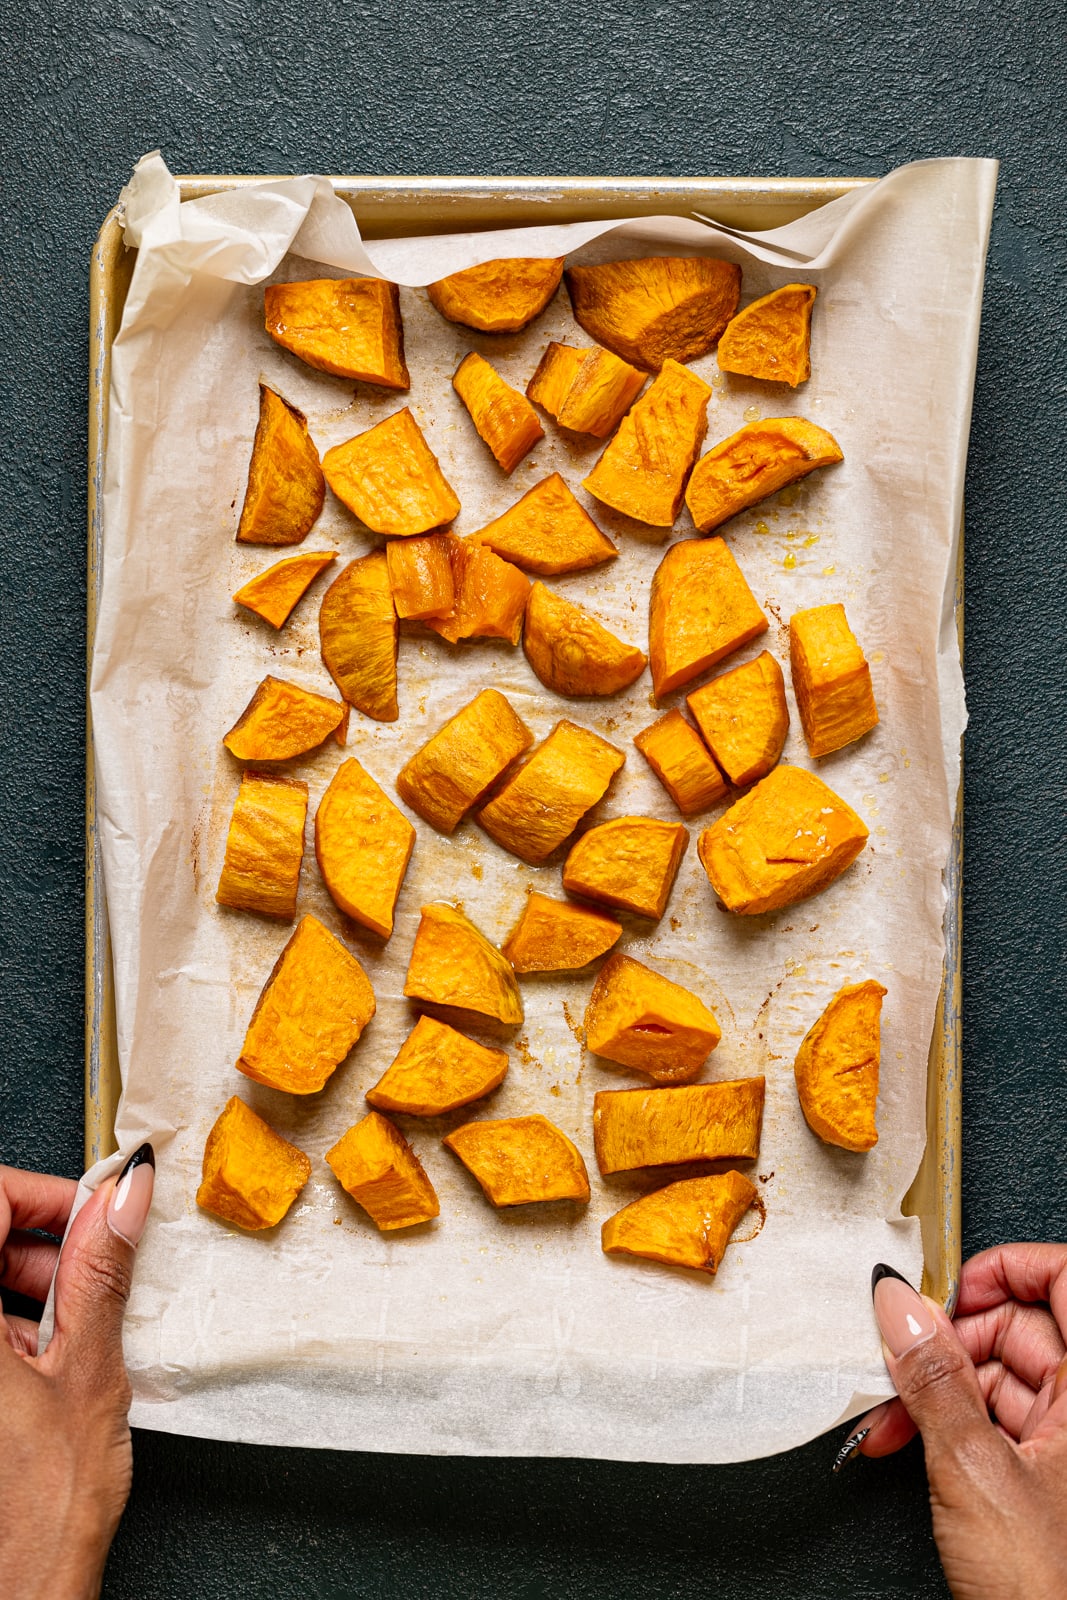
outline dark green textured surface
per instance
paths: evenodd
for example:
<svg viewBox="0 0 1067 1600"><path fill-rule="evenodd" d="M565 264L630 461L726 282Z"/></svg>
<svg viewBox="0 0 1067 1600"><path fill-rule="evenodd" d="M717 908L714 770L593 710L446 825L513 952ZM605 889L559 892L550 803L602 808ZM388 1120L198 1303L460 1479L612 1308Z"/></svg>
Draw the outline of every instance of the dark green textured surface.
<svg viewBox="0 0 1067 1600"><path fill-rule="evenodd" d="M1067 1090L1063 1068L1065 695L1063 442L1065 417L1064 91L1067 27L1059 5L792 3L580 5L577 0L472 3L198 0L185 4L6 4L0 5L0 394L7 433L0 463L4 511L0 909L0 1159L72 1174L79 1170L81 1137L83 694L87 260L96 229L139 153L159 144L174 171L277 171L873 175L914 157L953 153L1001 156L968 477L967 662L971 725L967 743L964 962L965 1065L964 1240L967 1252L1008 1237L1067 1237L1062 1166ZM832 1440L741 1469L675 1469L574 1462L487 1462L274 1452L148 1435L137 1437L135 1492L108 1569L107 1596L476 1596L539 1600L647 1595L877 1596L942 1595L918 1450L829 1479Z"/></svg>

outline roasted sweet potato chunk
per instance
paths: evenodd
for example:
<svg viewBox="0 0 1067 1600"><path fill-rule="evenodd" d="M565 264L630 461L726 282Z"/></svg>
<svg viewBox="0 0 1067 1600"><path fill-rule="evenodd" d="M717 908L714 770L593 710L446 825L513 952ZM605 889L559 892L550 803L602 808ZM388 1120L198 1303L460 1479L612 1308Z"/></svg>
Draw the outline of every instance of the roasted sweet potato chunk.
<svg viewBox="0 0 1067 1600"><path fill-rule="evenodd" d="M804 1038L795 1060L795 1077L801 1108L811 1129L823 1141L853 1152L867 1152L877 1141L876 1115L880 1060L880 1012L886 989L874 979L840 989Z"/></svg>
<svg viewBox="0 0 1067 1600"><path fill-rule="evenodd" d="M672 527L681 508L688 479L707 430L707 404L712 391L702 378L670 359L644 395L635 402L583 484L599 501L641 522L658 527Z"/></svg>
<svg viewBox="0 0 1067 1600"><path fill-rule="evenodd" d="M717 351L718 366L723 371L765 380L783 382L795 387L810 377L810 326L812 310L817 291L814 285L795 283L786 285L754 301L734 317L721 336Z"/></svg>
<svg viewBox="0 0 1067 1600"><path fill-rule="evenodd" d="M453 377L453 387L465 406L479 435L505 473L510 474L540 439L544 437L544 431L529 401L518 391L512 388L487 361L476 352L471 352L464 358Z"/></svg>
<svg viewBox="0 0 1067 1600"><path fill-rule="evenodd" d="M684 362L700 357L713 347L736 310L740 294L741 268L731 263L710 257L647 257L569 268L564 275L577 322L599 343L634 365L656 371L669 360Z"/></svg>
<svg viewBox="0 0 1067 1600"><path fill-rule="evenodd" d="M387 568L394 606L399 619L420 620L446 617L454 607L455 592L448 536L441 534L429 534L402 540L391 540L386 547Z"/></svg>
<svg viewBox="0 0 1067 1600"><path fill-rule="evenodd" d="M308 787L305 782L247 770L243 776L228 828L224 862L216 894L218 904L290 921L295 915L299 877L304 847L304 828L308 803Z"/></svg>
<svg viewBox="0 0 1067 1600"><path fill-rule="evenodd" d="M522 631L523 618L531 584L518 568L497 556L493 550L470 539L459 539L447 534L446 538L453 579L454 597L452 609L442 618L426 618L427 627L452 643L472 637L502 638L513 646L518 644Z"/></svg>
<svg viewBox="0 0 1067 1600"><path fill-rule="evenodd" d="M390 722L398 719L397 678L398 629L385 552L375 551L348 564L328 588L322 600L319 617L320 645L323 662L347 702L375 720Z"/></svg>
<svg viewBox="0 0 1067 1600"><path fill-rule="evenodd" d="M558 473L553 473L532 488L510 508L472 537L472 541L489 547L500 556L529 572L547 576L587 569L617 557L617 548L595 524Z"/></svg>
<svg viewBox="0 0 1067 1600"><path fill-rule="evenodd" d="M325 495L325 481L316 448L309 435L305 416L269 388L260 383L260 409L237 536L237 542L278 546L299 543L307 534L322 511Z"/></svg>
<svg viewBox="0 0 1067 1600"><path fill-rule="evenodd" d="M699 857L717 895L729 911L749 915L776 910L823 890L857 858L866 843L869 831L859 816L813 773L780 764L699 837Z"/></svg>
<svg viewBox="0 0 1067 1600"><path fill-rule="evenodd" d="M234 601L257 614L277 629L281 628L314 579L337 558L337 552L315 552L290 557L277 562L247 583L232 596Z"/></svg>
<svg viewBox="0 0 1067 1600"><path fill-rule="evenodd" d="M662 916L690 836L683 824L642 817L622 817L601 824L585 832L573 846L564 865L562 879L565 890L616 907L657 919Z"/></svg>
<svg viewBox="0 0 1067 1600"><path fill-rule="evenodd" d="M649 654L655 694L661 698L688 682L768 629L768 622L732 554L721 538L681 541L671 546L657 569L651 587L649 623Z"/></svg>
<svg viewBox="0 0 1067 1600"><path fill-rule="evenodd" d="M765 776L779 760L788 730L789 717L782 670L775 658L765 650L757 658L717 677L687 696L687 703L714 758L735 787L744 787Z"/></svg>
<svg viewBox="0 0 1067 1600"><path fill-rule="evenodd" d="M477 803L512 762L533 743L531 733L499 690L484 690L434 734L406 763L396 778L397 789L403 801L441 832L452 833L466 812Z"/></svg>
<svg viewBox="0 0 1067 1600"><path fill-rule="evenodd" d="M458 271L428 286L428 295L435 307L450 321L484 332L514 332L523 328L544 310L556 292L562 276L563 262L562 258L503 258Z"/></svg>
<svg viewBox="0 0 1067 1600"><path fill-rule="evenodd" d="M460 502L442 472L438 462L410 410L405 407L354 438L327 451L322 464L326 480L337 497L373 532L398 537L414 536L451 523L460 511Z"/></svg>
<svg viewBox="0 0 1067 1600"><path fill-rule="evenodd" d="M406 390L411 386L404 358L403 333L398 286L375 278L317 280L268 286L264 291L266 330L275 341L317 370L397 390Z"/></svg>
<svg viewBox="0 0 1067 1600"><path fill-rule="evenodd" d="M705 534L731 517L806 476L815 469L841 461L844 455L830 433L798 416L752 422L712 448L694 467L684 496L697 529Z"/></svg>
<svg viewBox="0 0 1067 1600"><path fill-rule="evenodd" d="M578 1149L557 1127L540 1114L525 1117L468 1123L455 1130L443 1140L476 1178L487 1198L497 1207L560 1200L589 1201L590 1191L586 1166Z"/></svg>
<svg viewBox="0 0 1067 1600"><path fill-rule="evenodd" d="M700 737L677 709L673 709L634 737L634 742L683 815L694 815L723 800L730 793L726 782Z"/></svg>
<svg viewBox="0 0 1067 1600"><path fill-rule="evenodd" d="M518 973L549 971L576 971L606 952L616 943L622 932L621 924L602 913L556 900L536 892L531 891L518 923L501 950Z"/></svg>
<svg viewBox="0 0 1067 1600"><path fill-rule="evenodd" d="M557 419L577 375L590 352L588 348L579 348L556 341L550 341L526 388L527 398L538 405L550 415Z"/></svg>
<svg viewBox="0 0 1067 1600"><path fill-rule="evenodd" d="M318 1093L355 1044L376 1010L374 992L358 960L314 917L308 914L299 922L269 976L252 1015L236 1067L257 1082L295 1094Z"/></svg>
<svg viewBox="0 0 1067 1600"><path fill-rule="evenodd" d="M584 609L535 582L527 602L523 638L524 651L535 674L547 688L563 696L608 696L629 687L643 672L648 660L643 652L619 639Z"/></svg>
<svg viewBox="0 0 1067 1600"><path fill-rule="evenodd" d="M392 934L395 905L415 841L415 829L360 763L352 757L337 769L319 804L315 820L315 848L320 870L330 895L341 910L386 940Z"/></svg>
<svg viewBox="0 0 1067 1600"><path fill-rule="evenodd" d="M605 439L612 433L635 399L646 381L646 374L604 348L579 349L551 342L526 390L528 398L541 405L563 428Z"/></svg>
<svg viewBox="0 0 1067 1600"><path fill-rule="evenodd" d="M616 953L604 964L591 992L584 1019L587 1046L593 1053L645 1074L658 1084L686 1083L694 1080L721 1038L721 1029L713 1012L692 992L624 954Z"/></svg>
<svg viewBox="0 0 1067 1600"><path fill-rule="evenodd" d="M751 1160L758 1156L766 1080L759 1076L725 1082L660 1088L597 1092L594 1098L594 1142L601 1174L647 1167L674 1165L692 1161Z"/></svg>
<svg viewBox="0 0 1067 1600"><path fill-rule="evenodd" d="M568 838L581 819L605 794L615 774L625 762L624 754L597 734L567 721L560 722L518 771L478 813L477 821L505 849L536 866Z"/></svg>
<svg viewBox="0 0 1067 1600"><path fill-rule="evenodd" d="M843 604L830 604L795 613L790 620L790 649L793 686L809 752L814 757L824 756L863 736L880 721L871 686L870 668L846 618Z"/></svg>
<svg viewBox="0 0 1067 1600"><path fill-rule="evenodd" d="M459 909L445 904L424 905L405 981L404 994L410 998L479 1015L511 1027L523 1022L523 1004L512 966Z"/></svg>
<svg viewBox="0 0 1067 1600"><path fill-rule="evenodd" d="M509 1069L507 1052L485 1046L430 1016L422 1016L379 1082L366 1093L367 1100L378 1109L426 1117L437 1117L486 1096L500 1085Z"/></svg>
<svg viewBox="0 0 1067 1600"><path fill-rule="evenodd" d="M426 1222L438 1216L440 1208L436 1193L415 1152L390 1120L373 1109L349 1130L326 1154L325 1158L341 1185L366 1212L381 1231L390 1231Z"/></svg>
<svg viewBox="0 0 1067 1600"><path fill-rule="evenodd" d="M282 1220L311 1175L311 1163L307 1156L275 1131L236 1096L230 1098L208 1135L203 1158L202 1181L195 1196L198 1206L218 1217L253 1232L273 1227Z"/></svg>
<svg viewBox="0 0 1067 1600"><path fill-rule="evenodd" d="M743 1175L732 1170L722 1174L683 1180L636 1200L605 1221L602 1227L603 1252L627 1254L671 1265L691 1268L714 1275L720 1264L731 1234L758 1194L754 1185Z"/></svg>
<svg viewBox="0 0 1067 1600"><path fill-rule="evenodd" d="M332 734L343 748L347 729L347 706L269 675L263 679L236 723L224 737L223 743L236 758L243 761L270 761L290 759L314 749Z"/></svg>

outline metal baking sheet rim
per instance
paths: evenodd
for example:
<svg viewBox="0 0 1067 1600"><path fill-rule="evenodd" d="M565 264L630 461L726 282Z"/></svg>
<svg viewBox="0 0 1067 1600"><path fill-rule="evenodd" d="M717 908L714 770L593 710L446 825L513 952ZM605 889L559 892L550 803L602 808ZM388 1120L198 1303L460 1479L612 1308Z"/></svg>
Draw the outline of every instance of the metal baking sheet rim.
<svg viewBox="0 0 1067 1600"><path fill-rule="evenodd" d="M874 179L705 179L461 177L390 178L331 177L336 192L352 206L366 238L578 220L584 218L695 212L747 230L770 228L807 212ZM924 1252L923 1290L952 1310L957 1296L961 1255L961 985L962 785L946 872L945 968L929 1051L926 1152L902 1206L906 1214L919 1216ZM120 1089L111 947L96 817L94 745L87 693L86 732L85 1162L88 1167L115 1149L114 1128ZM101 572L102 500L111 345L118 328L136 252L125 247L119 207L107 215L91 257L88 518L87 671L91 670ZM265 180L260 177L196 175L178 178L182 200ZM955 600L962 649L963 542L961 529Z"/></svg>

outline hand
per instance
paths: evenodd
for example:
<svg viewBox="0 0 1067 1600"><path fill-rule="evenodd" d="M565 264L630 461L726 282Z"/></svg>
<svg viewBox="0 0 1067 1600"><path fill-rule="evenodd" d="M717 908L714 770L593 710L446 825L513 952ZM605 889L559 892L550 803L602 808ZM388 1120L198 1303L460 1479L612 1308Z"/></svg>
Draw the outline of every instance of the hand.
<svg viewBox="0 0 1067 1600"><path fill-rule="evenodd" d="M99 1592L107 1552L129 1493L133 1458L127 1416L131 1393L122 1355L122 1318L130 1287L136 1246L147 1219L155 1164L150 1145L142 1145L117 1178L105 1181L78 1213L60 1259L58 1246L30 1230L63 1233L78 1186L71 1180L0 1167L0 1287L43 1302L55 1272L55 1332L45 1352L37 1354L37 1323L9 1315L0 1330L0 1564L6 1592L27 1600L92 1600Z"/></svg>

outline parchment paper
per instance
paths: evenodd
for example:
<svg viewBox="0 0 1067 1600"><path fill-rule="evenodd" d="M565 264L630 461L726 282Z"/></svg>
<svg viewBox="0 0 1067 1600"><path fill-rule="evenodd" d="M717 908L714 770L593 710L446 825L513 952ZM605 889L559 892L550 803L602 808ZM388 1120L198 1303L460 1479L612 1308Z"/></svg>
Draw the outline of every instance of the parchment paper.
<svg viewBox="0 0 1067 1600"><path fill-rule="evenodd" d="M740 1460L796 1445L890 1392L868 1299L870 1265L882 1258L919 1280L919 1228L898 1211L924 1149L925 1067L942 967L943 887L965 714L951 603L984 263L996 164L951 159L911 165L776 232L751 237L676 218L362 244L351 213L321 178L288 179L183 205L159 155L143 159L124 195L127 241L141 247L113 360L105 494L103 588L91 679L100 829L114 957L123 1094L116 1133L124 1153L149 1136L158 1150L158 1184L126 1326L136 1425L236 1440L416 1452L567 1455L683 1462ZM322 1155L353 1122L415 1018L401 991L421 903L457 901L495 943L513 927L529 885L559 894L559 864L527 869L467 822L448 840L413 815L419 837L386 946L338 914L307 851L299 899L356 950L376 988L378 1015L322 1094L299 1100L252 1084L233 1069L253 1003L290 929L216 907L214 895L240 769L219 743L266 672L334 694L317 652L317 584L280 635L230 602L232 591L283 553L234 544L262 377L305 412L320 452L409 403L464 505L455 531L472 533L550 471L560 470L621 550L608 568L549 581L632 642L645 643L648 585L665 548L657 533L600 508L578 485L602 446L548 434L508 481L496 468L449 385L460 357L478 348L520 389L550 337L586 344L563 293L522 335L483 336L443 321L417 286L401 290L412 392L402 397L312 372L263 333L262 281L374 271L411 287L493 256L569 254L584 259L703 249L743 264L743 302L794 278L818 284L810 382L796 391L718 375L714 355L693 365L714 384L707 445L757 416L804 414L836 435L846 459L727 524L723 532L773 626L728 666L767 647L786 660L788 616L801 607L840 599L871 663L881 725L868 737L817 764L822 775L871 825L870 848L828 892L772 916L732 919L717 907L692 841L662 923L629 919L622 947L705 996L725 1027L705 1077L767 1074L767 1110L756 1178L767 1216L759 1235L731 1245L717 1279L601 1254L599 1224L650 1181L597 1177L590 1130L593 1092L644 1081L583 1052L579 1026L593 978L522 980L526 1011L506 1082L490 1101L439 1120L399 1119L441 1195L440 1221L405 1237L381 1235L335 1183ZM540 739L562 715L595 727L627 752L626 767L593 819L673 810L631 741L655 717L648 676L614 700L562 702L542 689L519 652L491 642L452 646L418 631L401 639L399 722L381 726L354 712L347 753L331 745L291 768L311 784L310 816L343 755L355 754L390 793L401 762L483 685L498 684ZM865 1157L822 1146L802 1121L791 1074L797 1044L838 987L870 976L885 984L879 1144ZM312 1156L313 1177L287 1219L269 1234L249 1237L195 1207L205 1134L234 1092ZM592 1172L593 1202L494 1212L439 1138L461 1120L544 1112L578 1143ZM342 562L378 543L332 498L302 549L337 549ZM810 766L793 705L785 761ZM86 1174L87 1190L120 1164L117 1156ZM693 533L684 511L670 538Z"/></svg>

